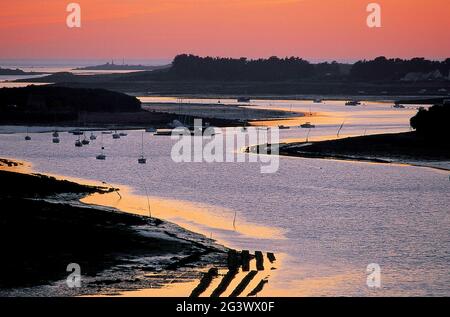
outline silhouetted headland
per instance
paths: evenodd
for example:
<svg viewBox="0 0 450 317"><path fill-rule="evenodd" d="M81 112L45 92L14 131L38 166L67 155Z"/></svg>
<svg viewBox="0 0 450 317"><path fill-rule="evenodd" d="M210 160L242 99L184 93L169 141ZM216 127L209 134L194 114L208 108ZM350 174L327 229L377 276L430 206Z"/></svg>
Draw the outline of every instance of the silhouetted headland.
<svg viewBox="0 0 450 317"><path fill-rule="evenodd" d="M4 68L0 67L0 75L6 75L11 76L11 75L15 76L20 75L18 76L35 75L40 75L44 73L36 72L26 72L22 70L15 68L17 69L12 69Z"/></svg>
<svg viewBox="0 0 450 317"><path fill-rule="evenodd" d="M450 162L450 128L448 124L450 117L450 104L434 105L428 109L420 108L417 114L411 118L411 126L415 131L402 133L370 135L344 138L340 139L314 142L300 142L280 144L279 155L295 156L302 157L368 161L384 163L397 162L408 163L417 165L421 164L444 169L449 169L439 164L427 164L435 162ZM260 146L254 146L247 150L256 153L260 151Z"/></svg>
<svg viewBox="0 0 450 317"><path fill-rule="evenodd" d="M168 68L171 65L159 65L155 66L143 65L115 64L114 62L108 63L110 62L100 65L89 66L83 67L75 68L75 70L86 70L101 71L103 70L108 71L106 70L113 71L115 70L120 71L131 71L133 70L150 71Z"/></svg>
<svg viewBox="0 0 450 317"><path fill-rule="evenodd" d="M123 127L144 127L153 126L159 128L164 128L174 120L180 120L179 115L153 111L147 111L141 107L141 102L135 97L123 93L102 89L78 88L72 88L49 85L43 86L31 86L19 88L0 88L0 124L21 124L98 127L106 126ZM237 120L218 119L205 117L204 120L215 126L236 126L240 124ZM182 120L193 123L194 118L187 114Z"/></svg>

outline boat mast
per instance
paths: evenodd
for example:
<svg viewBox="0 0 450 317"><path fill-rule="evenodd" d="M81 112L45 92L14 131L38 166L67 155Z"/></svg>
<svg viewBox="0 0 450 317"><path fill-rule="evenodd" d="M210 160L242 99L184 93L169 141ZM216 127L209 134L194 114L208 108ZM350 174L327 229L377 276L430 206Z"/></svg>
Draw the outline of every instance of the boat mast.
<svg viewBox="0 0 450 317"><path fill-rule="evenodd" d="M144 157L144 149L143 144L144 132L142 132L141 139L141 156Z"/></svg>

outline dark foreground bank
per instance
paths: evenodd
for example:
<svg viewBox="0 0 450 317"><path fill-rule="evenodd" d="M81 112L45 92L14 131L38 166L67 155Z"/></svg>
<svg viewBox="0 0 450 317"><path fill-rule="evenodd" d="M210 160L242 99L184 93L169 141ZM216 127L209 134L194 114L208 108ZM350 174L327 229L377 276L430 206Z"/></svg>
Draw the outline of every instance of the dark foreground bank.
<svg viewBox="0 0 450 317"><path fill-rule="evenodd" d="M97 294L114 294L123 290L160 287L172 278L176 282L200 278L199 269L214 265L220 267L226 260L226 249L201 236L185 230L175 225L157 219L124 213L110 208L87 206L79 202L80 197L93 193L104 193L117 190L111 188L87 186L42 175L17 173L0 169L0 238L2 242L2 261L0 261L0 296L23 295L35 295L54 296ZM76 262L81 268L83 287L72 289L66 285L66 279L71 272L67 272L67 265ZM7 160L0 160L3 167L14 164ZM179 269L183 269L184 277L177 279Z"/></svg>

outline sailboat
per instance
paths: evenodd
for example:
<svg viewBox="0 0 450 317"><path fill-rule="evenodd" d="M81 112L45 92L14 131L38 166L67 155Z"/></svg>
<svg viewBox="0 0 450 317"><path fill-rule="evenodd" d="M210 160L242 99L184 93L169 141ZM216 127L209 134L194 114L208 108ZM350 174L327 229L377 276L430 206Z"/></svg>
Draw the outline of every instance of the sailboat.
<svg viewBox="0 0 450 317"><path fill-rule="evenodd" d="M315 128L315 125L310 123L311 122L307 122L305 123L300 125L301 128L310 128L308 129L312 128Z"/></svg>
<svg viewBox="0 0 450 317"><path fill-rule="evenodd" d="M143 143L144 141L143 142L143 137L144 133L142 133L142 137L141 150L141 155L138 159L138 163L141 164L146 164L146 159L144 155Z"/></svg>
<svg viewBox="0 0 450 317"><path fill-rule="evenodd" d="M96 140L97 136L92 132L91 131L90 140Z"/></svg>
<svg viewBox="0 0 450 317"><path fill-rule="evenodd" d="M247 126L247 121L244 121L244 123L242 127L241 128L241 132L245 133L245 131L246 133L248 129Z"/></svg>
<svg viewBox="0 0 450 317"><path fill-rule="evenodd" d="M82 147L83 145L81 141L80 142L80 138L79 137L77 141L76 139L75 146L78 147Z"/></svg>
<svg viewBox="0 0 450 317"><path fill-rule="evenodd" d="M27 135L25 137L26 142L27 141L31 140L31 138L28 134L28 127L27 130Z"/></svg>
<svg viewBox="0 0 450 317"><path fill-rule="evenodd" d="M103 134L101 137L101 154L97 155L96 158L98 160L104 160L106 159L106 155L104 153L103 138Z"/></svg>
<svg viewBox="0 0 450 317"><path fill-rule="evenodd" d="M115 133L112 135L113 139L120 139L120 136L117 132L116 130Z"/></svg>
<svg viewBox="0 0 450 317"><path fill-rule="evenodd" d="M57 130L55 130L52 135L54 138L58 138L59 136L59 132L58 134Z"/></svg>
<svg viewBox="0 0 450 317"><path fill-rule="evenodd" d="M81 141L83 145L88 145L90 142L86 137L85 133L84 135L83 133L84 139Z"/></svg>

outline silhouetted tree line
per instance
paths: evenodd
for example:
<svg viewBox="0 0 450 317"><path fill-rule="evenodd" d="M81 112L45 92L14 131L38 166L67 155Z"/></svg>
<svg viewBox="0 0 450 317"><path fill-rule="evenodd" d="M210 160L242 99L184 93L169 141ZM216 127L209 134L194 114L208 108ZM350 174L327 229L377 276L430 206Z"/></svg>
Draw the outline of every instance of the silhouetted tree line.
<svg viewBox="0 0 450 317"><path fill-rule="evenodd" d="M175 57L171 68L160 72L152 72L153 79L198 80L246 81L292 81L318 79L361 80L367 81L386 80L399 80L409 73L429 73L438 70L444 77L448 77L450 66L450 58L442 62L427 60L423 58L414 58L410 60L392 59L381 57L369 61L363 60L351 65L334 62L313 64L301 58L295 57L284 58L272 57L265 59L250 60L245 58L240 59L213 57L201 57L193 55L183 54Z"/></svg>
<svg viewBox="0 0 450 317"><path fill-rule="evenodd" d="M414 58L410 60L405 60L397 58L393 59L388 59L384 57L378 57L373 60L367 61L365 60L356 62L352 67L350 73L350 78L358 80L399 80L409 73L429 73L438 70L441 74L443 76L448 78L450 67L450 57L443 62L427 60L423 58Z"/></svg>
<svg viewBox="0 0 450 317"><path fill-rule="evenodd" d="M4 114L7 112L22 112L26 111L31 112L35 111L41 114L58 112L62 113L95 112L135 112L141 110L141 102L136 98L122 93L101 89L95 89L73 88L50 86L29 86L20 88L4 88L0 89L0 111Z"/></svg>
<svg viewBox="0 0 450 317"><path fill-rule="evenodd" d="M447 141L441 145L445 147L449 147L448 143L450 136L450 104L445 104L443 105L434 105L428 109L420 108L418 112L415 116L410 119L410 123L411 127L417 131L417 133L431 140L444 140Z"/></svg>
<svg viewBox="0 0 450 317"><path fill-rule="evenodd" d="M314 65L305 60L295 57L284 58L272 57L265 59L249 60L245 58L236 59L228 58L201 57L183 54L176 56L168 73L170 77L178 79L200 79L204 80L245 81L268 81L297 80L308 79L316 77L333 77L340 76L340 67L338 63L323 63Z"/></svg>

